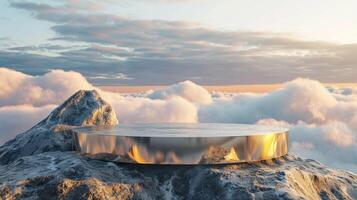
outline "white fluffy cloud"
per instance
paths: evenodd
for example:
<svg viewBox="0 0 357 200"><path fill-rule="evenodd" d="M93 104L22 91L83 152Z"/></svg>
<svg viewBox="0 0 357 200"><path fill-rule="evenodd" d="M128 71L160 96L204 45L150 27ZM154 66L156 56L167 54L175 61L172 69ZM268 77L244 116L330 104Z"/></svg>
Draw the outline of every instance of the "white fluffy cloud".
<svg viewBox="0 0 357 200"><path fill-rule="evenodd" d="M164 100L160 99L152 99L145 97L134 97L128 96L124 97L118 94L105 92L101 92L103 97L113 106L117 114L119 122L129 123L127 122L197 122L197 107L189 101L179 96L173 96L170 98Z"/></svg>
<svg viewBox="0 0 357 200"><path fill-rule="evenodd" d="M41 76L33 76L25 74L5 68L0 68L0 145L17 134L30 128L42 119L56 106L80 89L97 89L101 94L115 109L120 122L197 122L197 107L193 103L208 101L199 98L195 99L187 90L205 94L205 98L210 98L209 93L200 87L191 82L183 83L168 89L165 97L159 98L140 97L128 96L123 96L119 94L101 91L93 86L79 73L71 71L55 70L49 72Z"/></svg>
<svg viewBox="0 0 357 200"><path fill-rule="evenodd" d="M254 123L260 119L271 118L286 121L290 123L295 123L301 120L310 123L322 123L334 118L334 116L330 116L333 110L338 107L351 115L353 110L348 110L352 105L341 105L332 94L324 87L320 83L316 81L305 79L296 79L296 80L286 83L283 88L277 90L270 93L262 94L237 94L231 99L222 101L218 100L211 104L202 108L199 113L200 120L207 122L223 122L246 123ZM355 103L354 107L355 111L357 108Z"/></svg>
<svg viewBox="0 0 357 200"><path fill-rule="evenodd" d="M150 98L155 99L168 99L172 97L173 96L179 96L191 102L201 104L210 104L212 101L211 94L210 96L209 92L202 87L192 82L193 81L186 81L182 82L172 85L171 86L164 89L158 90L149 95Z"/></svg>
<svg viewBox="0 0 357 200"><path fill-rule="evenodd" d="M67 72L60 70L54 70L41 76L31 76L5 68L0 68L0 106L9 105L14 105L29 104L35 106L41 106L51 104L58 104L70 96L79 89L90 89L94 87L79 73L71 71Z"/></svg>
<svg viewBox="0 0 357 200"><path fill-rule="evenodd" d="M106 100L113 105L120 122L124 123L135 122L222 122L271 124L290 127L291 131L292 142L291 151L299 155L316 159L332 166L350 170L357 172L357 95L346 88L342 90L326 88L317 81L306 79L298 79L285 83L282 88L271 92L262 94L246 93L229 94L217 93L210 93L200 86L190 81L181 82L163 89L138 95L121 95L117 93L106 92L92 86L81 74L70 71L55 70L41 76L32 76L0 67L0 123L0 144L12 137L17 133L24 131L46 116L53 108L79 89L97 89Z"/></svg>
<svg viewBox="0 0 357 200"><path fill-rule="evenodd" d="M25 131L30 128L36 123L45 118L51 110L53 110L57 105L47 105L39 107L35 107L31 105L17 105L15 106L1 106L0 109L0 145L6 141L13 138L18 134Z"/></svg>

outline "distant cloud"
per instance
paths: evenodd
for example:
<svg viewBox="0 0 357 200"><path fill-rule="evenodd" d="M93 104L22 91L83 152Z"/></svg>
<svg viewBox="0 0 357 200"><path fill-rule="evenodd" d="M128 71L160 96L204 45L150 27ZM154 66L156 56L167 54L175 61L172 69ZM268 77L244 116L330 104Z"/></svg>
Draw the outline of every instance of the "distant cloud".
<svg viewBox="0 0 357 200"><path fill-rule="evenodd" d="M272 118L276 120L282 120L286 122L295 124L302 120L307 123L326 123L330 121L344 121L353 117L357 112L357 99L355 96L349 99L341 100L339 96L331 93L319 82L307 79L296 79L285 84L283 88L277 90L266 94L239 94L235 96L229 101L215 101L214 104L204 107L200 111L200 118L205 121L237 122L246 123L253 123L261 119L268 118Z"/></svg>
<svg viewBox="0 0 357 200"><path fill-rule="evenodd" d="M108 74L124 74L133 79L99 79L90 81L100 84L124 83L129 84L165 84L177 82L193 77L201 77L197 81L202 84L272 83L285 81L300 77L308 77L328 82L353 82L357 73L355 52L357 51L357 44L342 44L320 41L310 41L301 39L290 34L263 32L237 31L221 31L193 22L154 20L139 20L101 12L91 12L91 9L99 9L100 5L91 4L85 1L66 1L61 4L51 4L16 1L11 1L11 6L31 12L34 17L40 20L48 21L52 24L51 28L56 35L48 43L66 43L67 45L57 45L17 46L6 49L0 51L0 65L32 74L43 74L50 69L59 68L78 71L87 77L94 77L101 73Z"/></svg>
<svg viewBox="0 0 357 200"><path fill-rule="evenodd" d="M157 90L150 94L148 97L152 99L168 99L172 97L173 96L179 96L186 99L191 102L199 104L208 104L212 103L212 98L208 91L201 87L201 86L197 85L191 81L185 81L170 86L166 88Z"/></svg>
<svg viewBox="0 0 357 200"><path fill-rule="evenodd" d="M88 77L88 79L95 79L93 80L100 79L107 79L122 80L129 80L133 78L129 77L126 75L122 73L112 74L103 74L99 73L95 76Z"/></svg>
<svg viewBox="0 0 357 200"><path fill-rule="evenodd" d="M290 127L291 133L291 152L298 155L316 159L331 166L351 170L357 173L357 95L353 93L345 94L336 88L332 91L316 81L308 79L295 79L284 84L282 88L265 94L243 93L230 94L222 93L210 93L202 87L190 81L185 81L157 90L139 94L129 94L123 95L116 93L106 92L94 87L79 73L70 71L55 70L40 76L33 76L4 68L0 68L0 117L0 144L13 137L18 133L24 131L46 116L49 111L79 89L97 89L103 98L114 107L120 123L143 122L211 122L265 124Z"/></svg>

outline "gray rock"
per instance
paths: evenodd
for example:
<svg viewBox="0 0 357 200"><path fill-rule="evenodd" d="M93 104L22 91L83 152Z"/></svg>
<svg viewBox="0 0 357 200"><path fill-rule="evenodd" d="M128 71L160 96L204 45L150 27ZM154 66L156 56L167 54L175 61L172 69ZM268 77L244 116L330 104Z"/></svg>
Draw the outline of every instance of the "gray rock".
<svg viewBox="0 0 357 200"><path fill-rule="evenodd" d="M0 166L0 195L9 199L310 199L355 199L348 191L357 190L357 176L347 172L329 169L315 161L301 159L291 155L265 162L248 163L244 164L211 166L207 165L195 166L166 166L123 164L114 163L86 158L75 152L49 152L20 158L7 165Z"/></svg>
<svg viewBox="0 0 357 200"><path fill-rule="evenodd" d="M281 158L266 161L227 165L167 166L125 164L115 163L91 159L72 151L72 138L67 127L83 125L99 124L111 124L118 123L110 106L101 99L95 91L80 91L73 96L53 112L44 120L28 131L0 147L0 199L143 199L301 199L357 199L357 175L347 172L328 168L313 160L303 159L290 155Z"/></svg>
<svg viewBox="0 0 357 200"><path fill-rule="evenodd" d="M113 125L118 123L115 113L110 105L103 100L95 90L89 91L80 90L72 96L61 105L51 112L48 117L43 120L29 130L24 133L20 134L0 147L0 165L6 164L20 157L51 151L73 151L73 146L72 135L70 129L75 126L96 125Z"/></svg>
<svg viewBox="0 0 357 200"><path fill-rule="evenodd" d="M61 105L51 112L49 116L41 122L40 121L39 126L43 126L44 124L47 126L51 126L60 124L65 125L75 126L98 125L112 125L118 123L115 113L110 105L102 99L99 95L97 91L93 90L90 91L80 90L72 96Z"/></svg>

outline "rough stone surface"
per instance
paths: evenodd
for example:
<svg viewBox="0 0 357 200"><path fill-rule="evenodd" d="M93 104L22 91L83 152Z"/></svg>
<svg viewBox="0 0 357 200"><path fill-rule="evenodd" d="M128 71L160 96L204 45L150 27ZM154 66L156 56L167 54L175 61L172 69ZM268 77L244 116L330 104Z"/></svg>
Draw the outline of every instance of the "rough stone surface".
<svg viewBox="0 0 357 200"><path fill-rule="evenodd" d="M74 126L97 125L110 125L118 123L115 113L110 105L102 99L99 95L97 91L93 90L90 91L80 90L72 96L61 105L51 112L50 115L39 124L44 123L50 126L60 124Z"/></svg>
<svg viewBox="0 0 357 200"><path fill-rule="evenodd" d="M118 123L115 113L111 106L103 100L95 90L89 91L80 90L72 96L61 105L51 112L48 117L43 120L26 132L18 135L14 139L7 142L2 146L0 148L0 165L8 163L22 156L32 155L44 152L55 151L71 151L73 147L72 135L70 129L75 126L94 125L113 125Z"/></svg>
<svg viewBox="0 0 357 200"><path fill-rule="evenodd" d="M288 155L281 158L266 161L228 165L165 166L151 165L120 164L87 158L71 150L72 136L63 132L68 131L68 126L95 124L108 124L115 123L116 119L109 105L102 101L96 92L90 92L81 91L71 97L81 101L68 100L53 112L48 117L33 128L0 147L0 199L206 199L338 199L357 199L357 175L347 172L328 168L313 160L299 158L292 155Z"/></svg>
<svg viewBox="0 0 357 200"><path fill-rule="evenodd" d="M203 166L167 166L120 164L86 158L74 152L49 152L20 158L9 164L0 167L0 195L6 199L309 199L355 199L357 188L357 176L347 172L329 169L314 160L304 160L291 155L265 162L248 163L236 165Z"/></svg>

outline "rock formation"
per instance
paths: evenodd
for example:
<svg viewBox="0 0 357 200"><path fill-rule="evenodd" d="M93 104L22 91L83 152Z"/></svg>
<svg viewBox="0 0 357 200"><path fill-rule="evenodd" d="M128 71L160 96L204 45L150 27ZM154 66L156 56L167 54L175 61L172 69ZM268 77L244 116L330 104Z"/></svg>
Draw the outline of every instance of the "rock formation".
<svg viewBox="0 0 357 200"><path fill-rule="evenodd" d="M2 146L0 148L0 164L6 164L20 157L51 151L72 151L73 149L72 135L70 129L75 126L96 125L112 125L118 123L115 113L111 106L103 100L95 90L91 91L87 91L81 90L76 93L49 114L49 116L24 133L20 134L14 139L7 142Z"/></svg>
<svg viewBox="0 0 357 200"><path fill-rule="evenodd" d="M29 130L0 147L0 199L310 199L357 199L357 175L347 172L328 168L313 160L303 159L290 155L277 159L259 162L227 165L166 166L123 164L101 161L85 157L73 151L72 146L72 136L69 127L87 125L117 124L117 120L111 106L101 99L96 91L79 91L51 113L48 117Z"/></svg>

